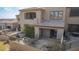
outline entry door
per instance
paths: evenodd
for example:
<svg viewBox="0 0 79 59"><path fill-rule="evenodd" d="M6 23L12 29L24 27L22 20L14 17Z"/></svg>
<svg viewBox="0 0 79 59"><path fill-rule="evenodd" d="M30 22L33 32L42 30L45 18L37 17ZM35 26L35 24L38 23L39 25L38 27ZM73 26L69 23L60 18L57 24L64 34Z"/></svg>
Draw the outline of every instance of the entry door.
<svg viewBox="0 0 79 59"><path fill-rule="evenodd" d="M57 31L55 30L50 30L50 38L56 38L57 34Z"/></svg>

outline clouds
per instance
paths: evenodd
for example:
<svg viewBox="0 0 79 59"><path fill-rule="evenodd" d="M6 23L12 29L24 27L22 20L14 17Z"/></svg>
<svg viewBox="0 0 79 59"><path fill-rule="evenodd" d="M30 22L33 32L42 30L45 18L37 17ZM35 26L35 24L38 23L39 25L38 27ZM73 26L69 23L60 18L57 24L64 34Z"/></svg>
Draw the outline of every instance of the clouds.
<svg viewBox="0 0 79 59"><path fill-rule="evenodd" d="M20 8L21 9L23 8L15 7L0 7L0 18L16 18L16 16L19 12Z"/></svg>
<svg viewBox="0 0 79 59"><path fill-rule="evenodd" d="M11 11L13 9L9 7L8 9L8 7L3 9L6 11Z"/></svg>

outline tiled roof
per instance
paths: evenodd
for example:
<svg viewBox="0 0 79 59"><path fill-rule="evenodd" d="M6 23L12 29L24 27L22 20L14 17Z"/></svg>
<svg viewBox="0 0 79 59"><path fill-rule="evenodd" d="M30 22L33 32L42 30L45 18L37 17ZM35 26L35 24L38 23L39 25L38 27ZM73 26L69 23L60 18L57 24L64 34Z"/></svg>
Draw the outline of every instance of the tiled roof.
<svg viewBox="0 0 79 59"><path fill-rule="evenodd" d="M17 23L17 20L15 19L0 19L0 23Z"/></svg>
<svg viewBox="0 0 79 59"><path fill-rule="evenodd" d="M26 8L19 11L33 11L44 10L43 8L37 7L32 7L30 8Z"/></svg>

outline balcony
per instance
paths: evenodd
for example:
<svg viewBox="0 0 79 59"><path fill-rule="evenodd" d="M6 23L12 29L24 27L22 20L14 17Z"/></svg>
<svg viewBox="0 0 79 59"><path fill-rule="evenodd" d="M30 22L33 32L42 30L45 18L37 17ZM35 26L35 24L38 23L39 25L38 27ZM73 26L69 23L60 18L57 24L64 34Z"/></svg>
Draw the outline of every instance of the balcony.
<svg viewBox="0 0 79 59"><path fill-rule="evenodd" d="M39 26L44 26L57 27L64 27L65 22L63 21L65 20L44 20L44 21L39 23Z"/></svg>

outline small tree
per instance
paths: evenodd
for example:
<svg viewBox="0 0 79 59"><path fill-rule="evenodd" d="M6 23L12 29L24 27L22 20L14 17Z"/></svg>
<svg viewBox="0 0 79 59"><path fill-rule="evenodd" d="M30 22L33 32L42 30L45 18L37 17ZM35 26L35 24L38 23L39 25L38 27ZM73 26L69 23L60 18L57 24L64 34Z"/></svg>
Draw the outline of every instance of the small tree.
<svg viewBox="0 0 79 59"><path fill-rule="evenodd" d="M33 26L25 25L24 26L23 32L25 33L25 36L32 38L34 37L34 27Z"/></svg>

